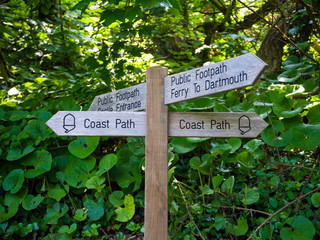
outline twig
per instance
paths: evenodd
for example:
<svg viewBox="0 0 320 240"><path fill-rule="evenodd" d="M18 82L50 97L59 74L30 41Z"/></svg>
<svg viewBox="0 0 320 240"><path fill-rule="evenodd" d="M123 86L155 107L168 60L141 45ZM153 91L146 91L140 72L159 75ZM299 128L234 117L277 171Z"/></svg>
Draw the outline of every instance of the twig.
<svg viewBox="0 0 320 240"><path fill-rule="evenodd" d="M247 240L251 240L254 235L255 234L263 227L274 217L278 214L283 211L290 206L296 202L303 199L311 194L320 190L320 187L319 187L299 197L286 205L271 215L255 230L250 236Z"/></svg>
<svg viewBox="0 0 320 240"><path fill-rule="evenodd" d="M185 198L182 191L179 183L178 182L178 187L182 196L183 199L185 203L187 212L191 221L191 223L192 221L199 234L202 240L206 240L205 239L202 235L199 229L195 223L191 214L189 210L188 203Z"/></svg>
<svg viewBox="0 0 320 240"><path fill-rule="evenodd" d="M258 85L258 91L260 95L260 97L264 105L266 112L272 128L273 130L273 134L274 138L275 146L277 150L278 156L279 161L281 161L280 153L277 143L276 131L270 116L268 112L268 110L265 103L264 99L260 90L260 88Z"/></svg>
<svg viewBox="0 0 320 240"><path fill-rule="evenodd" d="M272 164L285 166L293 168L300 168L312 171L320 172L320 171L314 168L304 167L306 166L293 165L284 163L272 162L268 161L265 163L269 163Z"/></svg>
<svg viewBox="0 0 320 240"><path fill-rule="evenodd" d="M258 213L266 215L271 216L272 214L262 211L258 210L245 208L232 206L223 206L215 205L211 205L211 207L218 208L227 208L241 210L245 211L249 211Z"/></svg>
<svg viewBox="0 0 320 240"><path fill-rule="evenodd" d="M320 63L313 58L311 57L298 46L292 41L288 35L279 28L279 26L275 25L272 24L261 16L260 15L260 14L255 11L249 6L240 0L236 0L239 2L247 8L254 13L256 13L259 18L263 21L271 26L273 26L278 31L282 34L283 38L287 40L290 43L305 56L315 63L319 66L320 66Z"/></svg>

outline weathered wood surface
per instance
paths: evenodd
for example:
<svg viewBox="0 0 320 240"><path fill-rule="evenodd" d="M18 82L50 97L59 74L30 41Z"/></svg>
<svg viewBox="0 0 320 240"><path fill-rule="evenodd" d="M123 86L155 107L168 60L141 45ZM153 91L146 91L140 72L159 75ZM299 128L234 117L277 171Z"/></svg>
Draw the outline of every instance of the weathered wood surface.
<svg viewBox="0 0 320 240"><path fill-rule="evenodd" d="M165 77L165 104L169 104L179 102L204 96L218 93L240 88L250 86L255 84L267 66L268 65L255 55L250 53L244 55L209 65Z"/></svg>
<svg viewBox="0 0 320 240"><path fill-rule="evenodd" d="M47 121L47 126L51 128L57 135L62 136L145 136L145 112L98 112L76 111L60 111Z"/></svg>
<svg viewBox="0 0 320 240"><path fill-rule="evenodd" d="M169 115L169 136L174 137L222 137L255 138L269 125L255 113L229 112L224 113L220 112L207 112L203 113L195 112L171 112ZM46 124L59 136L145 136L146 132L146 112L136 112L132 113L124 112L95 112L61 111L54 115ZM151 127L153 131L157 131L156 122L152 121ZM157 115L159 119L166 118L167 114L163 116Z"/></svg>
<svg viewBox="0 0 320 240"><path fill-rule="evenodd" d="M115 91L100 95L96 96L93 101L88 110L91 111L114 111L118 112L129 111L137 111L145 109L146 101L146 85L147 84L143 83L138 85Z"/></svg>
<svg viewBox="0 0 320 240"><path fill-rule="evenodd" d="M169 115L169 136L176 137L222 137L227 138L231 137L244 138L256 138L268 125L260 116L255 113L229 112L193 112L171 112Z"/></svg>
<svg viewBox="0 0 320 240"><path fill-rule="evenodd" d="M167 107L164 103L164 95L163 78L167 75L168 71L167 68L161 67L153 67L147 69L146 75L147 79L146 118L146 132L145 147L146 151L145 156L145 231L144 240L168 240L168 111Z"/></svg>

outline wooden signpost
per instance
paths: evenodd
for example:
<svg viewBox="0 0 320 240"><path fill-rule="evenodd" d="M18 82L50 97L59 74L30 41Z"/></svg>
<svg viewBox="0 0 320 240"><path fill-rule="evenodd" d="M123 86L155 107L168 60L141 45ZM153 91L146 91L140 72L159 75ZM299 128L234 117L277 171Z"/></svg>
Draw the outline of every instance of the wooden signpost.
<svg viewBox="0 0 320 240"><path fill-rule="evenodd" d="M173 103L216 93L253 85L258 79L267 65L261 59L250 53L232 59L173 75L167 76L167 68L161 67L148 68L146 72L147 79L146 83L98 96L94 100L89 110L94 112L61 111L54 115L46 124L59 136L145 136L145 235L144 240L168 240L168 137L226 137L255 138L269 125L255 113L250 112L244 113L217 113L213 112L197 113L190 112L186 113L168 112L167 104ZM147 112L131 112L144 109L145 107Z"/></svg>
<svg viewBox="0 0 320 240"><path fill-rule="evenodd" d="M255 113L251 112L244 113L234 112L207 112L203 113L197 112L168 112L168 136L173 137L226 137L249 138L256 138L268 125L262 118ZM146 119L151 119L145 116L149 112L108 112L107 114L103 112L97 112L75 111L59 111L46 123L58 136L133 136L142 137L146 136ZM152 128L155 132L158 128L153 127L157 125L153 120ZM164 116L158 118L161 120Z"/></svg>

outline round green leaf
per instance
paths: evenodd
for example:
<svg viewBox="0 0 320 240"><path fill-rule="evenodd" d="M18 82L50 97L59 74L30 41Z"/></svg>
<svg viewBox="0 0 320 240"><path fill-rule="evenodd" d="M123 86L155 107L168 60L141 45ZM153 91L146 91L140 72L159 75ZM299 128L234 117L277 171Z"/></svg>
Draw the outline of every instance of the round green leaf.
<svg viewBox="0 0 320 240"><path fill-rule="evenodd" d="M280 95L274 103L273 106L273 110L275 114L279 117L287 118L291 118L299 114L304 108L308 103L304 100L300 99L301 100L296 100L289 98L288 98L283 94L281 95Z"/></svg>
<svg viewBox="0 0 320 240"><path fill-rule="evenodd" d="M79 159L77 158L71 161L68 165L65 172L65 177L66 181L69 185L73 187L78 188L84 187L86 182L90 176L90 171L94 168L96 164L96 159L91 156L85 159Z"/></svg>
<svg viewBox="0 0 320 240"><path fill-rule="evenodd" d="M75 214L74 217L76 220L80 221L84 221L87 217L87 213L85 213L84 209L78 209Z"/></svg>
<svg viewBox="0 0 320 240"><path fill-rule="evenodd" d="M68 147L69 151L75 156L79 158L83 159L89 156L95 150L98 145L99 141L99 137L79 137L75 140L71 141Z"/></svg>
<svg viewBox="0 0 320 240"><path fill-rule="evenodd" d="M228 192L226 193L231 194L233 190L234 183L235 181L234 176L230 176L227 180L222 183L221 187L221 191L224 192Z"/></svg>
<svg viewBox="0 0 320 240"><path fill-rule="evenodd" d="M12 148L8 151L7 160L10 161L14 161L19 159L34 151L34 147L29 145L29 146L26 147L23 151L20 149L16 148Z"/></svg>
<svg viewBox="0 0 320 240"><path fill-rule="evenodd" d="M320 205L320 193L318 192L316 193L314 193L311 198L312 203L314 206L314 207L318 208Z"/></svg>
<svg viewBox="0 0 320 240"><path fill-rule="evenodd" d="M61 226L58 231L58 233L63 233L61 234L65 233L70 234L74 232L77 228L77 224L76 223L72 223L70 227L66 225Z"/></svg>
<svg viewBox="0 0 320 240"><path fill-rule="evenodd" d="M125 194L121 191L116 191L112 192L109 196L109 198L108 198L112 205L113 204L114 206L118 206L119 207L123 205L123 199L122 199L124 195Z"/></svg>
<svg viewBox="0 0 320 240"><path fill-rule="evenodd" d="M115 210L116 216L116 220L122 222L126 222L128 221L134 216L135 210L134 197L129 194L125 196L124 201L124 208L119 208Z"/></svg>
<svg viewBox="0 0 320 240"><path fill-rule="evenodd" d="M128 144L129 148L134 155L139 156L144 156L145 154L145 150L144 139L142 138L133 137L129 137L127 141L128 141Z"/></svg>
<svg viewBox="0 0 320 240"><path fill-rule="evenodd" d="M272 126L270 126L264 130L261 134L261 137L264 142L270 146L275 147L275 146L280 147L286 146L287 145L291 142L293 138L293 134L290 132L281 132L276 129L274 134L274 131L272 127ZM273 138L276 137L276 139Z"/></svg>
<svg viewBox="0 0 320 240"><path fill-rule="evenodd" d="M25 175L26 178L33 178L51 170L52 158L51 154L48 151L44 150L40 150L42 151L38 151L34 152L21 161L21 164L25 166L31 166L35 168L31 169L26 170Z"/></svg>
<svg viewBox="0 0 320 240"><path fill-rule="evenodd" d="M26 198L23 200L22 205L24 209L28 211L37 208L39 204L43 201L44 197L43 197L39 194L35 197L32 195L28 194Z"/></svg>
<svg viewBox="0 0 320 240"><path fill-rule="evenodd" d="M319 135L320 129L320 124L314 125L312 125L304 124L303 123L296 126L289 130L293 134L293 139L291 143L294 147L299 148L305 150L312 150L319 145L320 145L320 133Z"/></svg>
<svg viewBox="0 0 320 240"><path fill-rule="evenodd" d="M185 138L172 138L171 143L173 146L173 150L175 153L182 154L187 153L195 149L198 145L199 144L193 143L192 143Z"/></svg>
<svg viewBox="0 0 320 240"><path fill-rule="evenodd" d="M303 216L295 216L292 221L291 226L293 228L293 232L290 228L285 228L281 229L280 234L281 239L284 240L312 240L316 232L313 224L309 219Z"/></svg>
<svg viewBox="0 0 320 240"><path fill-rule="evenodd" d="M258 201L260 196L259 192L253 189L249 189L248 187L247 191L247 195L243 198L241 200L242 203L246 205L250 205Z"/></svg>
<svg viewBox="0 0 320 240"><path fill-rule="evenodd" d="M104 185L105 179L106 178L99 176L95 176L91 177L88 181L87 179L86 186L89 189L94 189L98 190L104 188L105 184Z"/></svg>
<svg viewBox="0 0 320 240"><path fill-rule="evenodd" d="M56 188L50 188L48 192L48 197L54 199L58 202L65 196L66 196L66 192L58 186L54 187Z"/></svg>
<svg viewBox="0 0 320 240"><path fill-rule="evenodd" d="M2 186L5 191L9 191L13 194L18 192L21 188L24 181L24 171L21 169L16 169L12 171L6 176L6 177L3 182L3 184Z"/></svg>
<svg viewBox="0 0 320 240"><path fill-rule="evenodd" d="M96 221L100 219L104 214L103 201L100 197L98 201L99 202L96 202L90 199L85 202L84 201L84 205L88 210L88 216L91 220Z"/></svg>
<svg viewBox="0 0 320 240"><path fill-rule="evenodd" d="M277 81L288 83L292 83L296 81L300 78L301 74L297 69L290 69L292 70L288 70L279 75L277 79L279 80Z"/></svg>
<svg viewBox="0 0 320 240"><path fill-rule="evenodd" d="M97 175L99 175L99 176L108 171L117 163L118 159L116 155L114 154L109 154L105 156L100 160L99 166L99 170L97 171Z"/></svg>
<svg viewBox="0 0 320 240"><path fill-rule="evenodd" d="M194 110L204 110L212 108L215 106L215 101L207 97L203 97L201 98L195 99L189 102L193 106L189 109Z"/></svg>
<svg viewBox="0 0 320 240"><path fill-rule="evenodd" d="M241 148L241 143L242 143L240 138L232 138L228 140L228 144L232 147L230 151L230 153L234 153L237 149L239 149L240 146Z"/></svg>

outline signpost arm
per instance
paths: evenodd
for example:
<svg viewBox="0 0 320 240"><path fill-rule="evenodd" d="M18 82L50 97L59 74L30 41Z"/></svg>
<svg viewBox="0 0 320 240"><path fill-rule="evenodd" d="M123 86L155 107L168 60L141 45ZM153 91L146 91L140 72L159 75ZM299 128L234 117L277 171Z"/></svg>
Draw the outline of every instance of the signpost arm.
<svg viewBox="0 0 320 240"><path fill-rule="evenodd" d="M146 82L147 86L146 101L146 128L145 147L146 151L145 156L145 235L144 240L168 240L168 111L167 107L164 103L164 78L168 73L168 69L164 67L151 67L146 70Z"/></svg>

